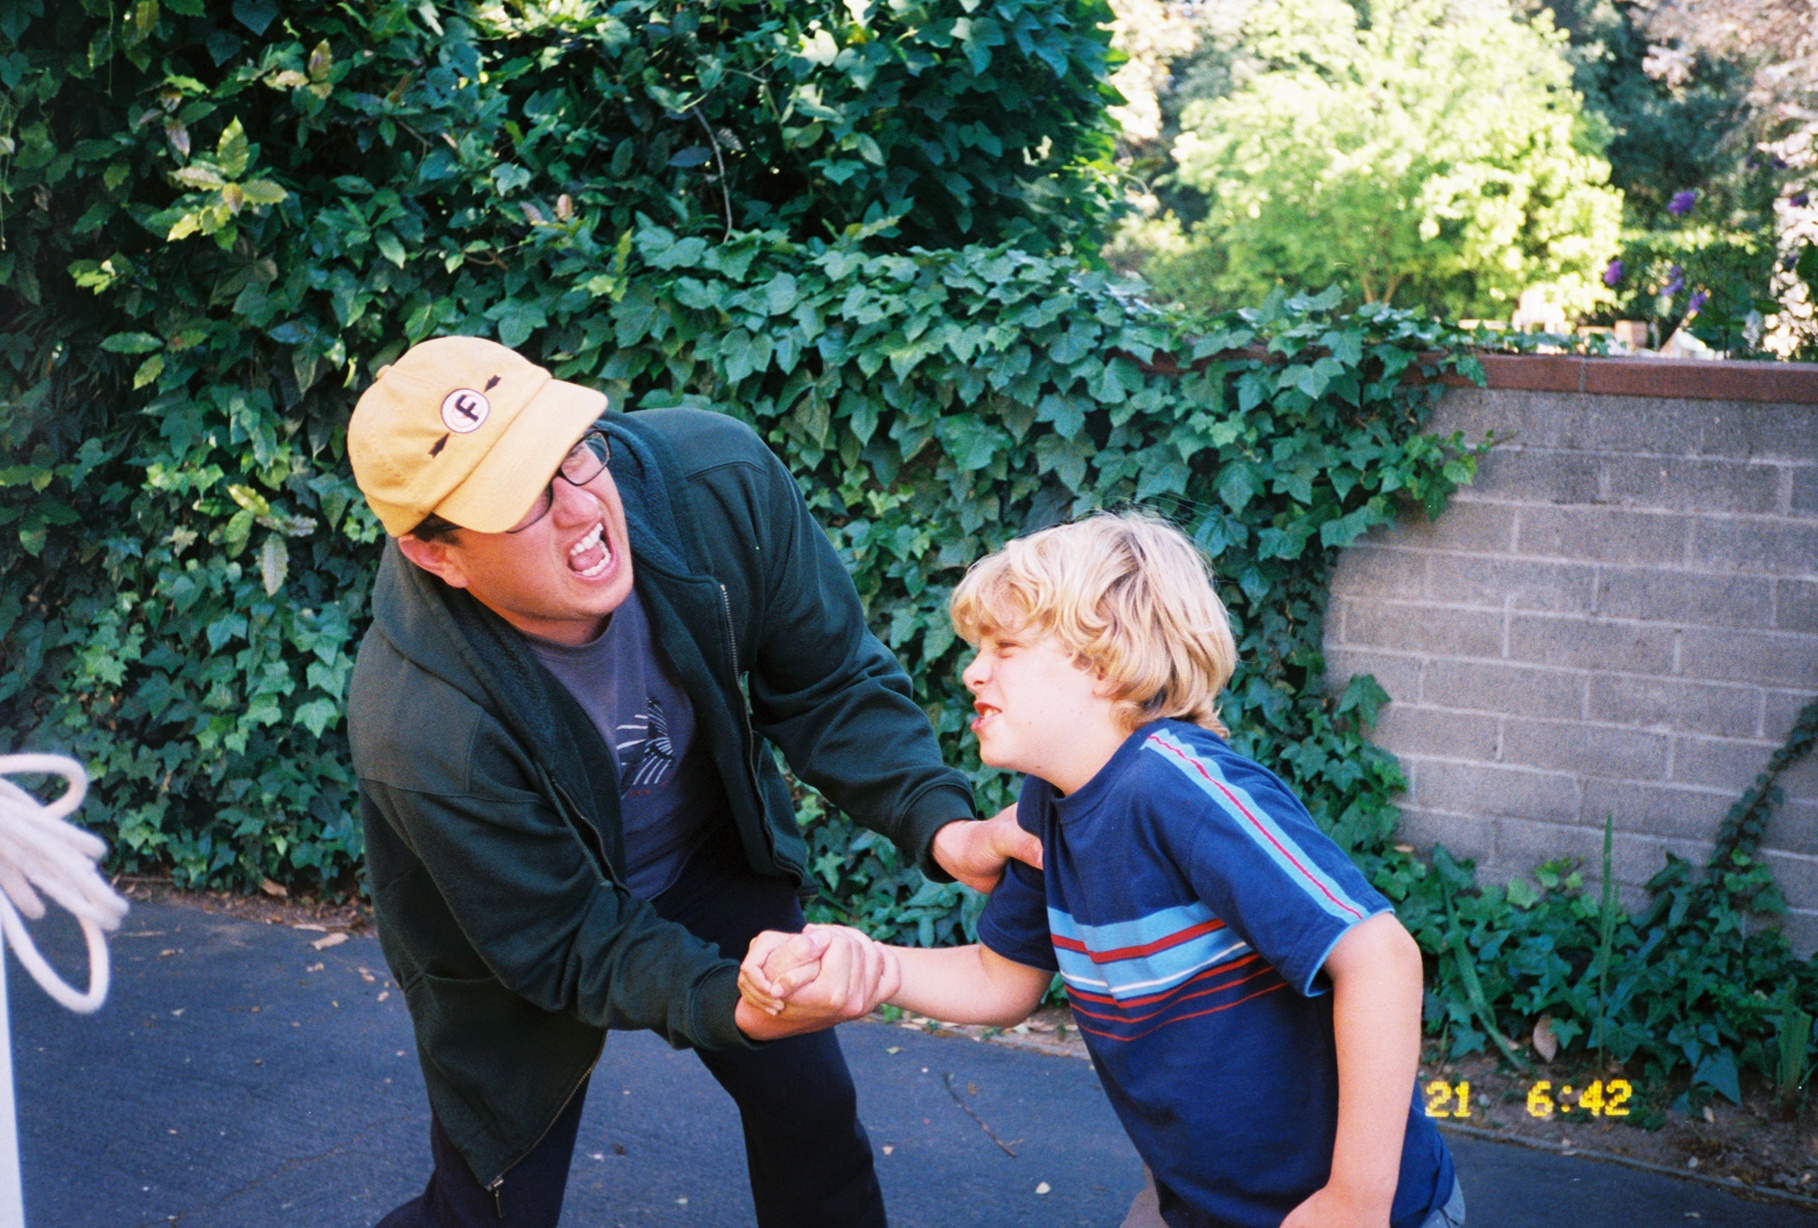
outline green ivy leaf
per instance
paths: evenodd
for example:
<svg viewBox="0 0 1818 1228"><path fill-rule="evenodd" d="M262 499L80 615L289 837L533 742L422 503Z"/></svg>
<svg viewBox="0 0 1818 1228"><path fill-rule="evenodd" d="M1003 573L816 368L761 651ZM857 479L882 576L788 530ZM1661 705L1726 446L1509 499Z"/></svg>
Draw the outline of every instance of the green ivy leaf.
<svg viewBox="0 0 1818 1228"><path fill-rule="evenodd" d="M1693 1083L1713 1088L1739 1107L1742 1103L1739 1075L1734 1055L1728 1048L1719 1047L1707 1054L1698 1064L1693 1073Z"/></svg>
<svg viewBox="0 0 1818 1228"><path fill-rule="evenodd" d="M238 506L256 517L268 517L272 514L269 504L265 497L252 488L244 485L230 484L228 488L229 495Z"/></svg>
<svg viewBox="0 0 1818 1228"><path fill-rule="evenodd" d="M305 702L298 706L293 714L292 721L306 729L312 738L321 738L325 732L340 722L341 708L337 702L323 697Z"/></svg>
<svg viewBox="0 0 1818 1228"><path fill-rule="evenodd" d="M1241 513L1258 492L1254 476L1247 464L1237 463L1225 466L1218 477L1215 490L1218 496L1234 513Z"/></svg>
<svg viewBox="0 0 1818 1228"><path fill-rule="evenodd" d="M1543 897L1527 879L1518 877L1507 883L1507 898L1512 906L1521 909L1533 909Z"/></svg>
<svg viewBox="0 0 1818 1228"><path fill-rule="evenodd" d="M263 35L271 23L278 16L280 9L276 0L234 0L232 10L234 17L256 35Z"/></svg>
<svg viewBox="0 0 1818 1228"><path fill-rule="evenodd" d="M1335 710L1339 715L1354 714L1366 726L1374 726L1380 709L1390 701L1390 696L1371 674L1354 674L1349 680Z"/></svg>
<svg viewBox="0 0 1818 1228"><path fill-rule="evenodd" d="M785 272L778 274L765 284L763 291L768 315L783 315L793 310L800 300L800 292L795 277Z"/></svg>
<svg viewBox="0 0 1818 1228"><path fill-rule="evenodd" d="M143 332L126 332L113 334L103 339L99 347L107 352L123 354L143 354L152 352L162 348L163 342L155 335Z"/></svg>
<svg viewBox="0 0 1818 1228"><path fill-rule="evenodd" d="M251 147L244 129L238 117L234 117L223 131L217 143L215 159L221 170L229 179L239 179L249 166L251 158Z"/></svg>
<svg viewBox="0 0 1818 1228"><path fill-rule="evenodd" d="M267 536L260 552L260 575L265 592L269 595L275 595L283 586L289 571L289 553L282 536L276 532Z"/></svg>
<svg viewBox="0 0 1818 1228"><path fill-rule="evenodd" d="M516 349L522 346L536 330L547 325L548 318L541 304L533 300L513 298L486 310L487 317L497 322L499 342L508 348Z"/></svg>
<svg viewBox="0 0 1818 1228"><path fill-rule="evenodd" d="M281 186L271 181L262 179L253 179L238 185L245 203L254 206L267 206L281 203L289 197L288 191Z"/></svg>
<svg viewBox="0 0 1818 1228"><path fill-rule="evenodd" d="M374 239L375 245L383 256L401 270L407 262L407 255L403 244L393 232L381 231L375 234Z"/></svg>
<svg viewBox="0 0 1818 1228"><path fill-rule="evenodd" d="M1000 431L984 422L965 418L944 418L937 425L937 432L946 450L961 471L979 470L988 465L1003 443L1003 437Z"/></svg>

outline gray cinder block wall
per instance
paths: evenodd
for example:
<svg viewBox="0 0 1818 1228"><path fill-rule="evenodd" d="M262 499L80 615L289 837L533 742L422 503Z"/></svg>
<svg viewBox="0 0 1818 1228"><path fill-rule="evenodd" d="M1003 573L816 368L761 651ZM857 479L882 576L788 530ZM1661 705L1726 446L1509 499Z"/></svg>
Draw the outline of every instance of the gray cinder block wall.
<svg viewBox="0 0 1818 1228"><path fill-rule="evenodd" d="M1800 710L1818 693L1818 405L1491 389L1452 389L1437 410L1436 429L1505 440L1481 460L1478 479L1432 524L1418 513L1344 551L1337 571L1325 642L1334 685L1356 672L1371 672L1390 694L1375 739L1400 759L1411 785L1401 800L1404 838L1424 849L1437 842L1478 862L1480 881L1505 881L1563 854L1584 860L1587 880L1598 879L1603 819L1614 816L1614 872L1632 905L1669 850L1703 866L1724 813L1784 741ZM1763 842L1791 911L1784 926L1802 955L1818 947L1818 755L1780 779L1787 796Z"/></svg>

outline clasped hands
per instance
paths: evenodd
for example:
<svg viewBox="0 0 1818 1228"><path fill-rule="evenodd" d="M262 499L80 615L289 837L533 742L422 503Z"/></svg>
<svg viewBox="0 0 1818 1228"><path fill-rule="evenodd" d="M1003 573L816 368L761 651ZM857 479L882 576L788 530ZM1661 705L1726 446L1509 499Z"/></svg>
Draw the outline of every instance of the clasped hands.
<svg viewBox="0 0 1818 1228"><path fill-rule="evenodd" d="M857 930L844 926L809 924L801 934L766 931L754 937L738 974L740 997L735 1018L742 1031L753 1040L770 1040L821 1029L863 1016L899 991L902 973L896 954Z"/></svg>
<svg viewBox="0 0 1818 1228"><path fill-rule="evenodd" d="M767 930L753 939L739 974L740 1000L734 1013L737 1026L753 1040L768 1040L821 1029L863 1016L898 992L902 975L896 954L850 927L810 924L800 935ZM930 851L945 873L975 890L988 893L996 887L1012 857L1040 869L1042 861L1041 841L1018 825L1014 804L983 821L953 821L937 830Z"/></svg>

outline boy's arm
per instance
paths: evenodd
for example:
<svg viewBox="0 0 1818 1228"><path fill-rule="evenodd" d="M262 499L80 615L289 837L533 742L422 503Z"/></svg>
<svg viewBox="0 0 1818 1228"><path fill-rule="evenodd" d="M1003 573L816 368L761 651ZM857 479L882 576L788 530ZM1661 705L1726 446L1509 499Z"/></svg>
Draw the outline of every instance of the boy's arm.
<svg viewBox="0 0 1818 1228"><path fill-rule="evenodd" d="M945 1022L1013 1026L1025 1020L1041 1002L1054 974L1006 959L988 947L977 943L953 949L889 948L898 958L901 970L901 988L888 999L892 1005Z"/></svg>
<svg viewBox="0 0 1818 1228"><path fill-rule="evenodd" d="M1418 946L1392 913L1380 913L1354 926L1334 945L1323 966L1332 984L1339 1099L1336 1137L1329 1181L1284 1219L1282 1228L1387 1228L1398 1179L1402 1147L1419 1058L1423 971Z"/></svg>
<svg viewBox="0 0 1818 1228"><path fill-rule="evenodd" d="M872 944L886 966L874 990L873 1006L882 999L910 1011L948 1022L1013 1026L1029 1016L1045 994L1053 974L1006 959L981 944L932 950ZM740 973L741 1011L785 1016L797 991L820 983L829 935L839 934L868 943L858 931L810 924L802 935L767 933L755 937Z"/></svg>

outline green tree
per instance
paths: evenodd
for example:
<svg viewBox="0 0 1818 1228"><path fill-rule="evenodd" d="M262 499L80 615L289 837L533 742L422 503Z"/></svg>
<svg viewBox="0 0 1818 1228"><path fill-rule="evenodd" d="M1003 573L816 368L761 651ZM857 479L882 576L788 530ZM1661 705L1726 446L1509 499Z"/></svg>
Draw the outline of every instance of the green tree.
<svg viewBox="0 0 1818 1228"><path fill-rule="evenodd" d="M1606 130L1585 115L1550 20L1519 21L1497 0L1261 0L1248 11L1239 37L1245 57L1227 94L1187 105L1173 150L1178 181L1204 194L1207 211L1152 270L1158 284L1190 301L1250 300L1276 285L1344 283L1359 297L1456 315L1505 314L1522 291L1537 286L1568 313L1586 310L1606 297L1597 277L1617 246L1622 197L1607 185Z"/></svg>
<svg viewBox="0 0 1818 1228"><path fill-rule="evenodd" d="M1572 65L1574 87L1583 95L1586 107L1603 118L1612 133L1606 153L1611 167L1611 182L1624 193L1626 227L1651 228L1672 223L1666 207L1676 194L1689 189L1707 193L1743 170L1749 142L1741 135L1749 114L1746 77L1739 69L1700 53L1672 58L1650 48L1646 13L1618 0L1523 0L1530 13L1546 11L1570 39L1565 52Z"/></svg>
<svg viewBox="0 0 1818 1228"><path fill-rule="evenodd" d="M1701 341L1732 356L1808 356L1818 342L1812 311L1809 246L1818 236L1818 209L1812 208L1814 112L1818 34L1803 0L1666 0L1647 6L1613 0L1523 0L1532 9L1544 5L1570 34L1576 85L1616 134L1608 149L1613 182L1625 192L1625 227L1620 262L1609 270L1616 298L1605 317L1650 320L1660 341L1684 325Z"/></svg>
<svg viewBox="0 0 1818 1228"><path fill-rule="evenodd" d="M1794 127L1812 133L1818 101L1818 26L1808 0L1662 0L1657 5L1641 6L1649 37L1656 40L1656 56L1699 55L1722 61L1749 75L1747 100L1756 129L1764 135L1776 135Z"/></svg>

